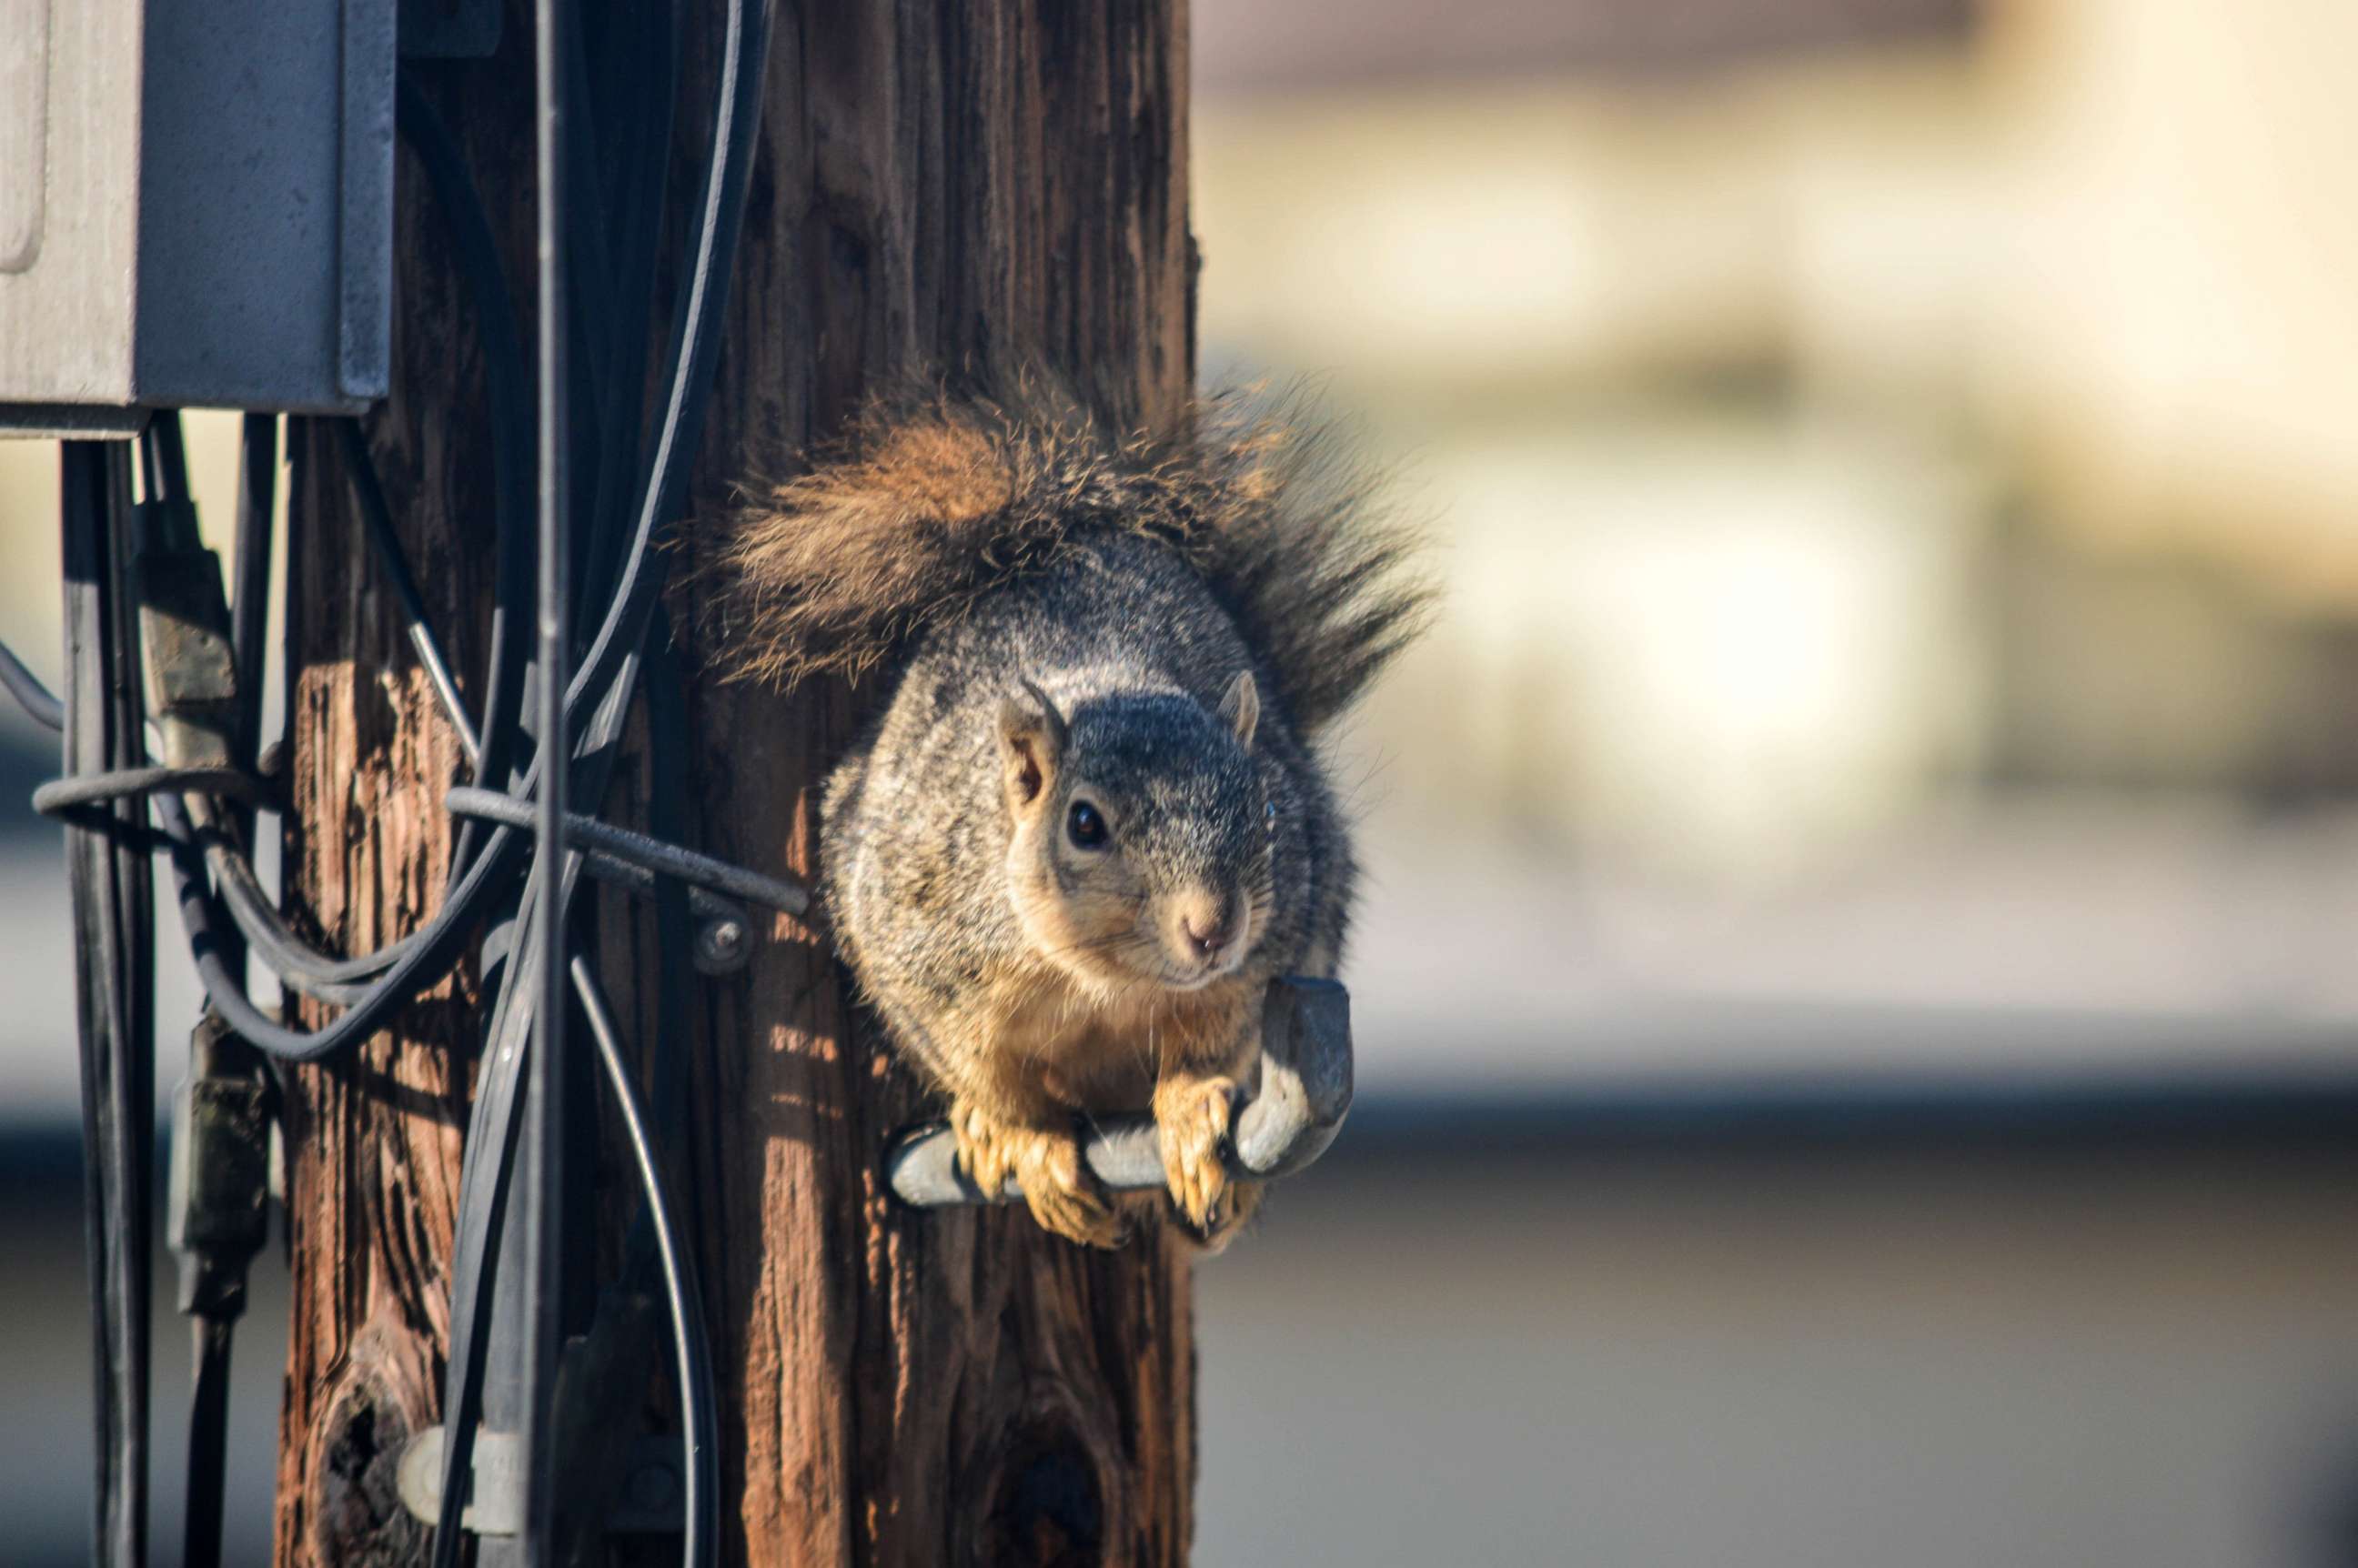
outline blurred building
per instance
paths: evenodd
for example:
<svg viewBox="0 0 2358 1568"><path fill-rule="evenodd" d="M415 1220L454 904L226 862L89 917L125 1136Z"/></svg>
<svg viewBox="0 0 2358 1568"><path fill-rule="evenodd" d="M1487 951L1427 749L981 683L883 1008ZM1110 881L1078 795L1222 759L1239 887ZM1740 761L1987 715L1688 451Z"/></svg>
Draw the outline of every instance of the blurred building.
<svg viewBox="0 0 2358 1568"><path fill-rule="evenodd" d="M1334 1161L1274 1206L1266 1238L1204 1273L1205 1561L1807 1564L2296 1564L2358 1562L2358 1281L2349 1272L2358 988L2343 953L2358 911L2357 584L2358 229L2358 105L2338 82L2358 11L2299 0L1993 0L1985 5L1610 4L1260 7L1200 0L1195 170L1206 360L1238 379L1308 374L1406 468L1442 528L1449 610L1354 738L1374 877L1355 965L1364 1109Z"/></svg>
<svg viewBox="0 0 2358 1568"><path fill-rule="evenodd" d="M1325 7L1203 5L1195 158L1206 358L1233 376L1316 374L1329 401L1365 418L1444 525L1449 611L1361 729L1379 881L1365 950L1429 1040L1417 1003L1469 972L1535 1020L1605 1018L1640 1051L1561 1038L1538 1074L1804 1066L1845 1071L2148 1067L2131 1030L2100 1060L2064 1039L1924 1059L1905 1042L1761 1057L1748 1024L1663 1057L1649 1019L1690 1007L1974 1010L2318 1027L2332 1043L2250 1042L2255 1060L2340 1069L2353 1003L2335 931L2353 878L2352 607L2358 604L2358 452L2340 428L2358 402L2358 232L2343 148L2358 119L2327 64L2358 16L2326 5L2050 0L1961 5L1402 5L1397 28ZM1402 1065L1456 1071L1404 1038Z"/></svg>

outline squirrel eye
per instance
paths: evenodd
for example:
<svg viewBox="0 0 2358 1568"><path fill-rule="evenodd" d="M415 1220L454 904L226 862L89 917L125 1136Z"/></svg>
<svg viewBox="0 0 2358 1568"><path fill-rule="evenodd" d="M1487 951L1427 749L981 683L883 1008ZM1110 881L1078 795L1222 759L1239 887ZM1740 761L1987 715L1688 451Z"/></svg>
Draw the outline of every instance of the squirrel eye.
<svg viewBox="0 0 2358 1568"><path fill-rule="evenodd" d="M1068 837L1076 848L1090 850L1102 849L1109 839L1109 829L1100 813L1087 802L1075 802L1068 812L1067 826Z"/></svg>

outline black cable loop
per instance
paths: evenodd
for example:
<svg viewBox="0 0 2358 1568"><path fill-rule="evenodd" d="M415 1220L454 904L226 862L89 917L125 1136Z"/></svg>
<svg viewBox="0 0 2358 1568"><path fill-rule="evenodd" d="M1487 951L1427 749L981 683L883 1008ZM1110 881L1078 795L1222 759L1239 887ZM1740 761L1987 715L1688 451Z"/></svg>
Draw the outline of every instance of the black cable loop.
<svg viewBox="0 0 2358 1568"><path fill-rule="evenodd" d="M276 808L276 795L267 783L234 767L180 767L146 765L71 775L44 783L34 790L31 805L39 816L63 816L81 809L110 806L120 801L168 794L201 794Z"/></svg>
<svg viewBox="0 0 2358 1568"><path fill-rule="evenodd" d="M409 937L380 978L339 1017L317 1032L288 1028L256 1007L222 959L222 933L214 921L203 853L183 802L168 793L153 798L157 820L167 839L183 927L206 995L240 1036L272 1056L291 1062L318 1061L373 1034L395 1009L437 983L454 968L472 933L472 920L451 917L472 911L496 884L520 864L525 843L510 829L495 829L481 855L446 898L442 911Z"/></svg>

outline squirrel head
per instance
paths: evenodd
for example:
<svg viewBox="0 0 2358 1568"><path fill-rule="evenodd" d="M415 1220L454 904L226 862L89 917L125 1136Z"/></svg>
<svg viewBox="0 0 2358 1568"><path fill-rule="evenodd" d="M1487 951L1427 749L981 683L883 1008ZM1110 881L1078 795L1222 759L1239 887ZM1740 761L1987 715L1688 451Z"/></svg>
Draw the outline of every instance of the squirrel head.
<svg viewBox="0 0 2358 1568"><path fill-rule="evenodd" d="M1011 826L1007 867L1011 900L1034 950L1065 972L1099 988L1149 983L1193 990L1238 969L1266 929L1271 896L1271 811L1250 750L1260 708L1254 676L1241 671L1215 709L1174 693L1121 693L1086 698L1067 716L1031 680L1001 704L998 724L1004 800Z"/></svg>

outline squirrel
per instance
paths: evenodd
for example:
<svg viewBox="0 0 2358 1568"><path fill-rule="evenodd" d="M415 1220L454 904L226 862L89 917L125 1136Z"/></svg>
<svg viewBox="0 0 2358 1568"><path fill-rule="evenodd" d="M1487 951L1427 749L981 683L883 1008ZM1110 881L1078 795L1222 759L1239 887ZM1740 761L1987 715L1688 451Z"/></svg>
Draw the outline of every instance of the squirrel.
<svg viewBox="0 0 2358 1568"><path fill-rule="evenodd" d="M1080 1157L1088 1116L1151 1108L1175 1215L1195 1244L1217 1250L1254 1211L1257 1189L1229 1180L1222 1157L1237 1098L1254 1081L1264 989L1279 974L1333 978L1342 957L1356 877L1348 828L1315 742L1422 624L1429 591L1411 573L1416 533L1370 504L1376 486L1338 460L1330 441L1236 398L1195 402L1179 435L1114 434L1065 401L961 398L941 391L872 406L798 476L744 495L713 552L715 640L735 676L784 684L821 672L887 677L880 709L827 778L821 812L819 886L839 953L900 1052L946 1100L962 1169L991 1197L1013 1176L1039 1224L1076 1241L1117 1247L1139 1210L1103 1193Z"/></svg>

